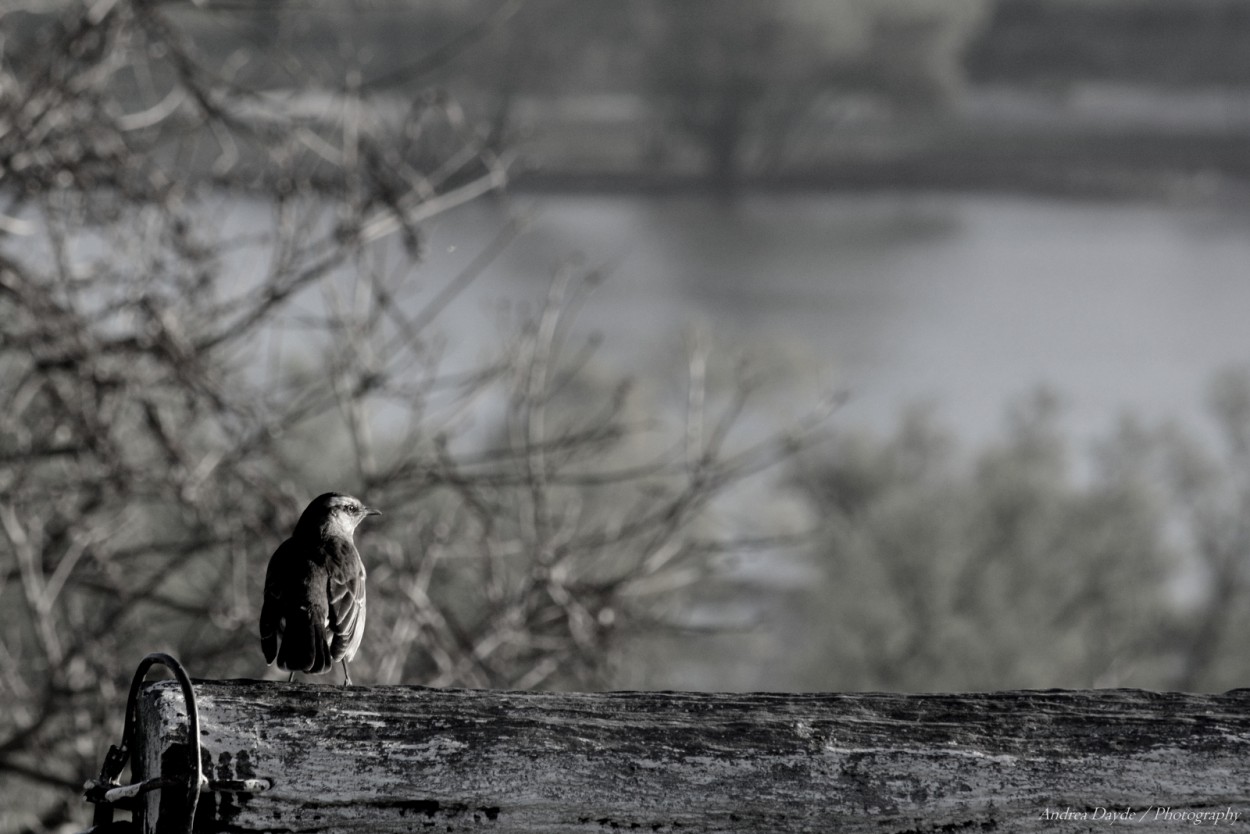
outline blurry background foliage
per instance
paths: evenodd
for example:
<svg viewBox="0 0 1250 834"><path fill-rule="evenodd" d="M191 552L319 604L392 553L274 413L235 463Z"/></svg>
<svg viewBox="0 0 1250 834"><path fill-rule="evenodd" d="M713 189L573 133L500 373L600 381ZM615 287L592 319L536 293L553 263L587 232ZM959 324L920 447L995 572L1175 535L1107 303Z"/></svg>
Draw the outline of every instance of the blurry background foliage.
<svg viewBox="0 0 1250 834"><path fill-rule="evenodd" d="M495 0L491 2L8 0L0 10L0 696L0 829L34 830L84 824L78 791L118 734L128 676L145 651L169 650L197 677L262 676L255 624L265 563L310 498L330 488L355 493L386 512L358 534L370 575L368 636L352 671L360 683L498 687L705 687L929 690L1069 686L1220 689L1246 683L1250 667L1235 638L1250 626L1245 577L1250 538L1250 375L1234 369L1211 381L1212 443L1127 418L1088 456L1064 436L1060 396L1045 390L1009 408L1003 437L970 449L923 409L873 431L841 425L822 391L799 418L770 399L771 359L734 354L732 342L694 331L662 380L628 379L597 355L598 340L575 323L604 275L577 264L555 269L545 298L479 316L495 345L467 356L446 313L521 228L505 226L454 275L424 272L423 223L551 162L731 190L760 177L794 175L828 149L817 141L853 100L898 120L948 112L974 74L1002 74L1004 44L978 39L994 22L1036 60L1012 67L1015 82L1050 87L1071 81L1027 20L1139 21L1146 40L1168 4L1150 0L790 0L768 3L743 0ZM1212 46L1191 62L1095 65L1104 43L1071 42L1079 71L1183 83L1215 72L1250 74L1240 30L1217 27ZM577 118L589 92L618 97L629 124ZM1191 0L1211 20L1242 20L1247 2Z"/></svg>

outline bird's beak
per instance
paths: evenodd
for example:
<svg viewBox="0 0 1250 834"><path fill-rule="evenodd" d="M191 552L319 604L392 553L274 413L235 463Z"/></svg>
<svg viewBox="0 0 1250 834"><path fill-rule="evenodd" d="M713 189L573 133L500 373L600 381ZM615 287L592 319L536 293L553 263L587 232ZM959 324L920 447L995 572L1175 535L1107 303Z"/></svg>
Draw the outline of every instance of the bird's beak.
<svg viewBox="0 0 1250 834"><path fill-rule="evenodd" d="M366 507L364 511L364 516L381 515L381 511L373 508Z"/></svg>

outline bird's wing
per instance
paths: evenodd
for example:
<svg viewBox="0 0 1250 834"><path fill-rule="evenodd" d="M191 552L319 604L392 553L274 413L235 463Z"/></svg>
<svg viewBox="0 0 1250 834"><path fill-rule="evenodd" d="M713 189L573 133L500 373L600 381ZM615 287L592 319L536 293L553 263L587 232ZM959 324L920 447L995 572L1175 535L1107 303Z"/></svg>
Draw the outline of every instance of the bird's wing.
<svg viewBox="0 0 1250 834"><path fill-rule="evenodd" d="M353 658L360 644L364 629L366 596L365 569L354 545L350 540L334 539L325 544L331 550L327 554L329 614L329 628L333 635L331 643L331 654L334 660L345 659L349 661Z"/></svg>
<svg viewBox="0 0 1250 834"><path fill-rule="evenodd" d="M267 664L272 664L277 657L279 640L283 630L283 605L282 598L284 584L281 579L289 572L289 563L295 554L295 545L291 539L287 539L273 554L268 564L259 627L262 649Z"/></svg>

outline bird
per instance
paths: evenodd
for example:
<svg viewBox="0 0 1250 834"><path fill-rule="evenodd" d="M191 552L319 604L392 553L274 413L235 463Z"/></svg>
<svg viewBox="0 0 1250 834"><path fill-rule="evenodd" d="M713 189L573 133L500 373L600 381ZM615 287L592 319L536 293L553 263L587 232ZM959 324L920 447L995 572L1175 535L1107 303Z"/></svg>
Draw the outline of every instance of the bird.
<svg viewBox="0 0 1250 834"><path fill-rule="evenodd" d="M364 518L381 513L349 495L329 491L313 500L303 512L290 537L277 548L268 563L259 626L261 646L267 665L277 664L280 669L290 671L289 683L296 673L323 674L341 660L345 687L352 684L347 664L353 659L362 641L366 612L366 570L353 541L353 531Z"/></svg>

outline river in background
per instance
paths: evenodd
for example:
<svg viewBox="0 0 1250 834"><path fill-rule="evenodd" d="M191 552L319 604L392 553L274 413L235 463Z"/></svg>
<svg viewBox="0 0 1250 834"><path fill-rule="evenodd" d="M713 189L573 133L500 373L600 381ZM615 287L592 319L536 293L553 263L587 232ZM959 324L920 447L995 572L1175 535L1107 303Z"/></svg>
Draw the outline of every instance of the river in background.
<svg viewBox="0 0 1250 834"><path fill-rule="evenodd" d="M1000 431L1005 405L1044 383L1062 394L1066 426L1082 441L1107 432L1126 408L1148 419L1177 418L1202 426L1206 384L1217 369L1250 362L1250 209L992 196L901 193L876 195L752 195L730 202L695 196L538 196L479 202L442 217L427 227L429 259L424 275L450 275L497 233L510 213L529 217L529 229L477 282L457 314L457 337L491 327L482 310L502 300L540 302L554 271L572 258L605 270L608 277L579 315L580 328L604 335L601 363L642 377L667 376L679 387L689 331L696 326L710 334L720 356L736 349L755 356L789 381L769 395L780 413L799 413L831 387L849 391L850 399L838 418L844 425L892 428L906 405L931 404L943 422L970 443Z"/></svg>

